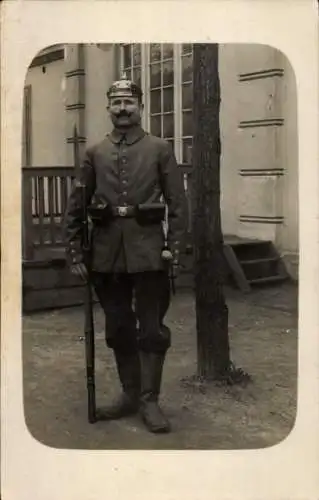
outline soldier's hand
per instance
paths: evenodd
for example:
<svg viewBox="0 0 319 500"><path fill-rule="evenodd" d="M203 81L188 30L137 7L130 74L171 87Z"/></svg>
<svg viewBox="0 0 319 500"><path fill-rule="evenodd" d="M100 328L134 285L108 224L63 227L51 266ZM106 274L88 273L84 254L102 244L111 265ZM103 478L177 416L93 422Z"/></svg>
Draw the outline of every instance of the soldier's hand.
<svg viewBox="0 0 319 500"><path fill-rule="evenodd" d="M72 264L70 269L72 274L76 275L80 277L85 281L87 280L88 274L86 267L83 263L78 263L76 264Z"/></svg>
<svg viewBox="0 0 319 500"><path fill-rule="evenodd" d="M179 263L179 252L175 250L174 254L170 249L166 248L162 251L162 259L170 264L171 268L171 273L173 277L176 277L178 274L180 266Z"/></svg>
<svg viewBox="0 0 319 500"><path fill-rule="evenodd" d="M161 256L164 261L172 261L173 259L173 255L171 251L169 249L165 248L162 252Z"/></svg>

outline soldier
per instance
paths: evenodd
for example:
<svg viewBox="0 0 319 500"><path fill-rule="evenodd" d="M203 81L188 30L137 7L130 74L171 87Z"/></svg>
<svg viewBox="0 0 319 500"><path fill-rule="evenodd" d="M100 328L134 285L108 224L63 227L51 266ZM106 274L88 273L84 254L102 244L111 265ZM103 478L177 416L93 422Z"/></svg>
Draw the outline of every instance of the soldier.
<svg viewBox="0 0 319 500"><path fill-rule="evenodd" d="M167 265L163 259L165 243L163 224L165 205L161 201L163 196L168 208L168 224L166 256L172 259L173 269L177 269L179 262L181 238L185 230L185 218L186 200L181 176L170 144L163 139L150 135L140 126L143 107L141 88L124 76L119 81L114 82L107 93L109 112L114 128L101 142L87 149L80 170L80 179L87 187L87 200L93 225L92 234L90 278L106 318L105 334L107 346L113 350L119 377L123 390L116 402L108 408L104 409L100 416L105 419L115 419L139 412L147 428L152 432L170 432L170 424L158 404L165 357L171 341L170 330L162 324L170 302ZM88 276L81 251L81 199L75 186L69 198L65 221L66 227L67 253L72 272L83 277ZM135 299L135 314L132 308L133 295Z"/></svg>

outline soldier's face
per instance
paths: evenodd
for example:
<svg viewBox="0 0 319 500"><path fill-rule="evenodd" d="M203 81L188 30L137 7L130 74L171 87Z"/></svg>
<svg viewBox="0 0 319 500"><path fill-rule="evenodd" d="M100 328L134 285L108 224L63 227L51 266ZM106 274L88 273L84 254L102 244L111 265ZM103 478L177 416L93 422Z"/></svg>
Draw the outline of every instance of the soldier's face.
<svg viewBox="0 0 319 500"><path fill-rule="evenodd" d="M126 96L121 97L115 97L111 98L109 102L108 109L112 121L114 126L126 128L131 126L140 122L143 108L143 104L139 102L138 98Z"/></svg>

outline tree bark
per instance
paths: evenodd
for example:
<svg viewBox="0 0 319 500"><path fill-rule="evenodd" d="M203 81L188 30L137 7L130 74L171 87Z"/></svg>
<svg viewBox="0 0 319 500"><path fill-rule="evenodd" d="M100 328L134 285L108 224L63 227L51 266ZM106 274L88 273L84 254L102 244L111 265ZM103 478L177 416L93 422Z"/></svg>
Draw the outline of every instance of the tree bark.
<svg viewBox="0 0 319 500"><path fill-rule="evenodd" d="M195 44L193 54L193 121L194 125L193 142L193 190L193 219L194 266L196 309L198 375L204 378L218 379L230 369L230 354L228 330L228 308L225 301L223 286L223 239L221 225L220 198L220 156L221 152L219 115L220 111L220 83L218 69L218 44Z"/></svg>

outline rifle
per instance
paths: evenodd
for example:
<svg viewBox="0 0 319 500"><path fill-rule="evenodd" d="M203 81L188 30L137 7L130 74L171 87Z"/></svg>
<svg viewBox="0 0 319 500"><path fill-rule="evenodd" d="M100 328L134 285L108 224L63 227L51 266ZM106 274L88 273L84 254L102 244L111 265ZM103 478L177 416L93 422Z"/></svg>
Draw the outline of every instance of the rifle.
<svg viewBox="0 0 319 500"><path fill-rule="evenodd" d="M85 282L84 311L85 319L84 331L85 335L85 347L86 369L88 404L88 419L89 423L95 423L97 419L96 412L95 377L95 341L93 309L93 299L90 278L90 241L87 204L86 187L84 183L79 182L76 187L81 190L82 214L83 233L82 238L82 248L85 266L87 270L87 278ZM79 171L80 166L79 161L79 144L76 126L74 128L74 162L76 174Z"/></svg>

